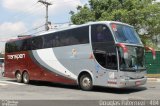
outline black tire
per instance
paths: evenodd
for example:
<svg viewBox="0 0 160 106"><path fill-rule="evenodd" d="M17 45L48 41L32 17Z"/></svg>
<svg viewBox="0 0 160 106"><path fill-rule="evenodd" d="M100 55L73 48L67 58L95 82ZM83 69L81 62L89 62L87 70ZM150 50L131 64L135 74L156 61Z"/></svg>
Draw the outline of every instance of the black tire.
<svg viewBox="0 0 160 106"><path fill-rule="evenodd" d="M87 91L92 90L93 86L92 81L92 79L89 74L85 74L81 76L80 75L80 79L79 84L82 90L83 90Z"/></svg>
<svg viewBox="0 0 160 106"><path fill-rule="evenodd" d="M29 81L29 76L28 72L24 72L23 75L22 79L23 77L23 83L28 84L30 80Z"/></svg>
<svg viewBox="0 0 160 106"><path fill-rule="evenodd" d="M17 72L15 76L17 80L17 82L21 83L22 81L22 76L20 72Z"/></svg>

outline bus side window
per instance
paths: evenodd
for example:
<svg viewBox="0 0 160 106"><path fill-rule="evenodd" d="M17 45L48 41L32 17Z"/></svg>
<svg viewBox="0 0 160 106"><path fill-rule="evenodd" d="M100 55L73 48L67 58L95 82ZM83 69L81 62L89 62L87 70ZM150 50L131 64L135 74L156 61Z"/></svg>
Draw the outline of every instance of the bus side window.
<svg viewBox="0 0 160 106"><path fill-rule="evenodd" d="M21 51L26 51L27 49L27 40L22 40L22 46L20 48Z"/></svg>
<svg viewBox="0 0 160 106"><path fill-rule="evenodd" d="M78 30L76 29L71 29L73 30L69 30L69 37L68 35L69 41L69 45L75 45L80 43L78 39L77 38L78 35L76 31Z"/></svg>
<svg viewBox="0 0 160 106"><path fill-rule="evenodd" d="M74 34L75 32L75 36L78 41L79 44L84 44L89 43L89 26L84 26L86 27L82 27L75 29Z"/></svg>
<svg viewBox="0 0 160 106"><path fill-rule="evenodd" d="M112 53L114 54L107 54L106 59L106 68L113 69L117 69L117 59L116 54Z"/></svg>
<svg viewBox="0 0 160 106"><path fill-rule="evenodd" d="M100 24L95 24L97 25L92 25L91 28L91 34L92 46L94 54L95 57L98 63L103 67L109 69L117 69L117 64L116 47L114 46L114 42L112 34L110 30L106 25Z"/></svg>
<svg viewBox="0 0 160 106"><path fill-rule="evenodd" d="M10 48L10 44L8 43L6 43L5 51L6 53L10 53L10 49L8 48Z"/></svg>
<svg viewBox="0 0 160 106"><path fill-rule="evenodd" d="M41 49L42 49L43 45L43 40L41 36L37 36L39 37L35 37L31 39L32 46L32 50Z"/></svg>
<svg viewBox="0 0 160 106"><path fill-rule="evenodd" d="M97 25L92 25L91 29L92 31L92 42L100 42L113 41L113 38L110 30L107 26L99 24Z"/></svg>

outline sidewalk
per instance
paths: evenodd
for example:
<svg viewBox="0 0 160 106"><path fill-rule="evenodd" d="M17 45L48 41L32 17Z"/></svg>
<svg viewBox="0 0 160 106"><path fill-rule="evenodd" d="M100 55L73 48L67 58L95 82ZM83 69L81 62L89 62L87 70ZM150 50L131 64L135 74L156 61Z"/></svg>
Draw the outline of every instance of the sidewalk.
<svg viewBox="0 0 160 106"><path fill-rule="evenodd" d="M147 74L147 78L148 76L147 80L149 81L160 82L160 74Z"/></svg>
<svg viewBox="0 0 160 106"><path fill-rule="evenodd" d="M152 82L160 82L160 78L147 78L147 81Z"/></svg>

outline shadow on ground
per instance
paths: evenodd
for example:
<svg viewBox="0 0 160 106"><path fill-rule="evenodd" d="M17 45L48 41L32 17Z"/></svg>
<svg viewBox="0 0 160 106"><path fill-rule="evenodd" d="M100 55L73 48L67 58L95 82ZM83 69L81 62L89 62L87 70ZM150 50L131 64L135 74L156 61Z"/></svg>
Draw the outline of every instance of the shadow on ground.
<svg viewBox="0 0 160 106"><path fill-rule="evenodd" d="M112 88L100 87L96 87L92 90L95 92L99 92L108 93L121 94L127 94L139 92L146 90L147 90L147 88L142 86L138 87L126 88Z"/></svg>
<svg viewBox="0 0 160 106"><path fill-rule="evenodd" d="M146 90L147 90L147 87L144 86L146 85L138 87L126 88L116 88L100 87L98 86L94 87L92 91L83 91L86 92L95 92L106 93L121 94L128 94L132 93L139 92ZM54 87L59 88L69 89L78 90L82 90L78 87L80 86L74 85L68 85L56 83L49 82L43 81L31 81L29 84L29 85L38 86ZM7 81L16 82L16 80L15 80L9 80Z"/></svg>

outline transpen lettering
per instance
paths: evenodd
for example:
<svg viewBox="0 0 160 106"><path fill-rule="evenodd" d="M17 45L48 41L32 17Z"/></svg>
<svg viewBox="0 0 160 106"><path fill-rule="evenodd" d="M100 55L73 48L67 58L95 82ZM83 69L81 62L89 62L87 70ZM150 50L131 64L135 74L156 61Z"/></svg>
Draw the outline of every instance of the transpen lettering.
<svg viewBox="0 0 160 106"><path fill-rule="evenodd" d="M8 59L18 59L16 60L21 59L25 58L25 54L16 54L14 55L7 55Z"/></svg>

